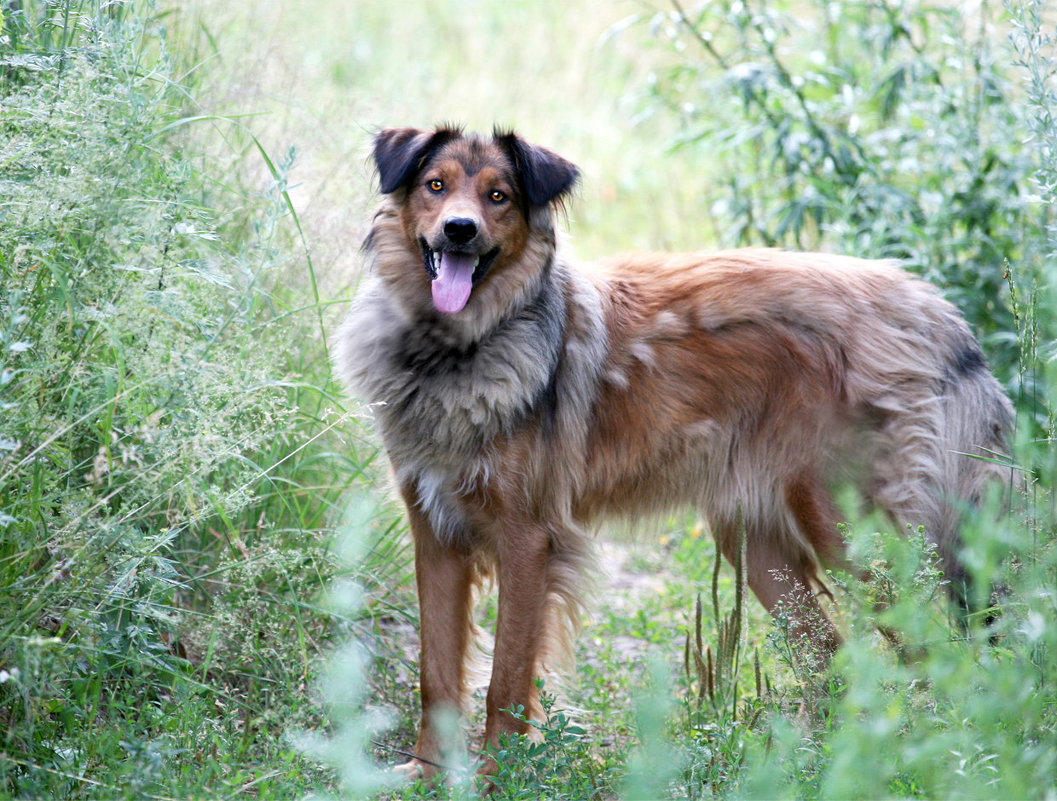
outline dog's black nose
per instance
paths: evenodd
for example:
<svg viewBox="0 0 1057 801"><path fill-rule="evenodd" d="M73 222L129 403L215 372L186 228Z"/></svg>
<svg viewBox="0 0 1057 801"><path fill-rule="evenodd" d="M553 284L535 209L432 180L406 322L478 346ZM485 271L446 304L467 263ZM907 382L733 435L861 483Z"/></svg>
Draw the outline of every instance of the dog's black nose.
<svg viewBox="0 0 1057 801"><path fill-rule="evenodd" d="M478 229L475 221L468 218L450 218L444 222L444 232L448 239L455 244L463 245L468 243L476 237Z"/></svg>

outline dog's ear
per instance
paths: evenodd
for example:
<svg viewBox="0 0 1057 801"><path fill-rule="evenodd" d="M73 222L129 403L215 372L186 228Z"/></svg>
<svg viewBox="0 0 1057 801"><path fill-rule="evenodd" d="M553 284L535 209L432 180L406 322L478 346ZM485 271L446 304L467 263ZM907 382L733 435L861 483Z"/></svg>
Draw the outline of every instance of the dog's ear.
<svg viewBox="0 0 1057 801"><path fill-rule="evenodd" d="M495 131L494 140L507 152L513 163L525 196L530 206L543 206L562 199L573 189L580 175L579 169L573 164L550 150L529 144L514 133Z"/></svg>
<svg viewBox="0 0 1057 801"><path fill-rule="evenodd" d="M421 170L438 149L447 142L461 135L461 131L457 128L443 127L431 132L425 132L412 128L396 128L386 129L375 135L373 157L378 171L380 182L380 191L384 194L388 194L408 184Z"/></svg>

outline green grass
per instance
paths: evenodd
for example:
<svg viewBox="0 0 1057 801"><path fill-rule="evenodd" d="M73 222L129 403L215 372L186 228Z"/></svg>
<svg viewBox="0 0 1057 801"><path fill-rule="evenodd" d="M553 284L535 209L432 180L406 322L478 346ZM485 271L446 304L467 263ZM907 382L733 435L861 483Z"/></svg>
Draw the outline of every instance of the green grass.
<svg viewBox="0 0 1057 801"><path fill-rule="evenodd" d="M476 797L469 773L447 788L380 788L382 768L413 742L417 714L414 591L400 511L380 491L384 469L365 416L330 378L326 342L357 279L359 245L375 198L366 154L375 129L456 120L478 130L505 123L578 162L585 178L568 220L577 253L590 258L627 248L700 247L727 241L771 241L915 258L965 308L1020 409L1016 457L1028 480L1019 511L971 525L966 559L976 573L1005 587L996 641L953 623L929 547L918 537L891 537L862 522L847 533L872 583L832 576L847 644L831 673L814 674L784 632L750 597L739 603L738 579L694 520L664 520L651 536L612 532L605 548L618 590L603 583L566 680L547 678L548 708L536 742L509 742L494 798L800 797L1043 797L1056 791L1057 711L1053 487L1053 236L1054 166L1024 142L1053 143L1057 51L1035 4L1008 1L1015 23L908 2L879 7L851 0L826 24L815 2L685 5L693 30L672 5L610 4L599 0L374 4L166 5L32 0L5 10L0 73L0 798ZM840 165L812 157L837 143L851 147ZM902 635L896 650L875 629L879 597L885 627ZM821 57L794 45L809 23ZM483 600L481 623L494 622L495 600ZM483 694L468 725L479 737ZM897 69L918 78L893 90ZM960 149L936 147L972 133Z"/></svg>
<svg viewBox="0 0 1057 801"><path fill-rule="evenodd" d="M341 446L332 428L340 415L320 349L318 314L303 260L297 264L279 160L273 182L257 196L234 192L216 169L207 174L181 121L189 114L189 91L162 30L166 16L146 4L137 10L87 3L33 4L5 13L0 153L0 328L3 338L0 585L1 722L0 795L19 797L187 797L252 791L264 797L317 786L327 771L296 753L286 732L321 726L321 711L311 694L322 642L336 622L319 601L338 564L329 552L335 505L373 452ZM316 344L298 353L285 346L291 337ZM298 270L306 288L284 285Z"/></svg>

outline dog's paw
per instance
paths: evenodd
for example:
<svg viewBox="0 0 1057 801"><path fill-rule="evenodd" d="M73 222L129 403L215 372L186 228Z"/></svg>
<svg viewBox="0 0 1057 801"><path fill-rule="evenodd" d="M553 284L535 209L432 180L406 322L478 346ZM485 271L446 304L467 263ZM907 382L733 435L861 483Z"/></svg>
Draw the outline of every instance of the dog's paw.
<svg viewBox="0 0 1057 801"><path fill-rule="evenodd" d="M432 779L436 772L436 768L418 759L413 758L407 762L394 766L391 770L393 774L399 779L410 783L420 779L427 780Z"/></svg>

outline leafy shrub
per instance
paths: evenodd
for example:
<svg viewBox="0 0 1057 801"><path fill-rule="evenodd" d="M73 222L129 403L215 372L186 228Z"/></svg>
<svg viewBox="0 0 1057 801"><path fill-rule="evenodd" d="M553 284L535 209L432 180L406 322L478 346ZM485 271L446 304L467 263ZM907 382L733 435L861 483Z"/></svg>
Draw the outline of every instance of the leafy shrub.
<svg viewBox="0 0 1057 801"><path fill-rule="evenodd" d="M1004 276L1010 263L1029 285L1046 250L1045 224L1053 218L1050 209L1032 202L1031 178L1040 154L1025 144L1031 114L1008 67L1008 55L985 4L969 15L957 4L912 0L878 3L867 0L813 1L790 8L780 3L716 0L689 9L677 2L653 17L654 28L676 51L674 67L658 72L651 91L656 103L679 112L685 129L679 146L709 149L716 167L701 194L721 243L832 249L866 257L898 259L944 289L983 335L999 374L1011 381L1016 371L1016 341Z"/></svg>
<svg viewBox="0 0 1057 801"><path fill-rule="evenodd" d="M528 720L522 707L505 711L528 724L538 733L538 740L524 734L503 738L498 748L489 752L497 761L498 768L492 779L494 797L504 799L524 799L542 797L550 799L588 799L601 797L613 769L604 770L592 752L585 730L575 724L564 711L555 708L555 696L544 691L542 681L538 683L543 714L543 721Z"/></svg>
<svg viewBox="0 0 1057 801"><path fill-rule="evenodd" d="M273 292L287 260L285 162L267 162L275 179L268 199L227 198L223 210L178 138L189 101L166 43L163 19L150 5L66 0L4 5L0 68L0 733L0 796L135 796L203 781L247 781L217 755L247 748L260 731L269 736L257 753L275 755L312 665L312 639L328 618L311 603L331 571L321 521L344 486L327 473L332 460L323 445L334 420L325 418L325 350L313 336L317 308L288 291ZM315 351L292 352L288 342L316 343ZM300 315L285 305L289 299L314 314Z"/></svg>

